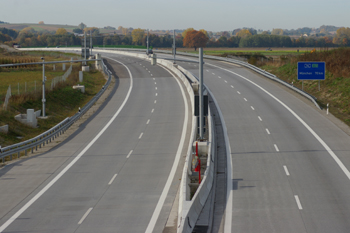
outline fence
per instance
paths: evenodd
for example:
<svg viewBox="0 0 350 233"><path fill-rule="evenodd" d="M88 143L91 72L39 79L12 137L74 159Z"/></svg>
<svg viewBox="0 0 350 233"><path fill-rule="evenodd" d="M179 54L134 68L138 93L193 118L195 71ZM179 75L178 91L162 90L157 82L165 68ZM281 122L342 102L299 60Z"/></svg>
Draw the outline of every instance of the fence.
<svg viewBox="0 0 350 233"><path fill-rule="evenodd" d="M52 79L51 82L51 90L53 90L57 84L61 82L65 82L69 75L71 74L72 70L72 63L70 67L68 70L67 70L63 76L59 76Z"/></svg>
<svg viewBox="0 0 350 233"><path fill-rule="evenodd" d="M17 158L19 158L22 151L26 156L29 150L33 153L34 149L37 149L46 144L50 142L62 134L88 110L101 96L110 84L112 75L111 71L109 71L106 65L101 60L101 67L106 75L108 75L108 80L102 88L83 108L73 116L67 118L49 130L33 138L26 141L5 147L0 149L0 161L4 164L6 156L11 160L13 159L13 155L17 153Z"/></svg>

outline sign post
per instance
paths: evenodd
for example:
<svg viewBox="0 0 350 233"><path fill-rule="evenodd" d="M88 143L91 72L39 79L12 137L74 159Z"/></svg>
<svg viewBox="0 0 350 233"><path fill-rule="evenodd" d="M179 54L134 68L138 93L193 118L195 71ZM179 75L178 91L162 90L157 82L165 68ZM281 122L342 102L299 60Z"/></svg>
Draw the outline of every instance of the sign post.
<svg viewBox="0 0 350 233"><path fill-rule="evenodd" d="M303 81L306 80L317 80L319 81L319 85L318 86L320 91L320 80L325 80L325 66L326 68L325 62L298 62L298 80L301 80L302 82L302 91L303 89Z"/></svg>

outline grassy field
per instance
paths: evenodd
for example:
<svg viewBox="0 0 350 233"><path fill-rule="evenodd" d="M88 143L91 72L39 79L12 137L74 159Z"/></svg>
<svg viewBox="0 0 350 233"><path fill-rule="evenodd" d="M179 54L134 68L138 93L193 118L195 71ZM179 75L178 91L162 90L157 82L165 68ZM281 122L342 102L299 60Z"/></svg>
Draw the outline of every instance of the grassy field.
<svg viewBox="0 0 350 233"><path fill-rule="evenodd" d="M297 61L326 61L326 79L320 82L321 86L320 91L318 89L318 81L304 81L304 91L314 95L321 106L325 107L329 102L330 106L330 112L345 123L350 126L350 53L350 49L341 49L343 48L329 51L313 53L307 53L298 57L294 57L282 62L266 63L260 67L274 74L283 80L289 83L292 83L299 88L302 89L302 82L297 80Z"/></svg>
<svg viewBox="0 0 350 233"><path fill-rule="evenodd" d="M81 65L77 63L73 65L72 73L69 77L66 82L61 83L51 91L50 82L54 77L62 75L65 71L62 71L62 64L56 64L56 71L52 71L52 65L46 65L46 70L45 74L47 78L46 93L46 113L49 117L45 120L38 119L38 127L33 129L18 122L14 119L14 115L26 113L26 109L32 108L36 111L42 108L41 94L42 66L35 67L2 69L0 72L0 104L4 101L4 93L6 93L8 86L11 85L12 93L7 110L5 111L2 104L0 110L0 126L7 124L9 127L9 134L0 133L0 145L5 146L29 139L49 129L67 117L74 115L78 110L78 108L83 106L99 91L106 81L102 73L93 69L89 72L84 72L84 81L78 84L85 85L85 94L73 89L72 86L77 84L79 79L79 70L81 70ZM60 60L69 60L72 54L64 54L57 52L35 52L14 54L14 55L0 51L0 57L12 58L21 56L33 59L40 59L41 56L45 56L45 61ZM20 85L20 94L18 94L18 82ZM25 88L25 83L27 83L27 92L24 92ZM37 91L32 91L36 84ZM70 67L66 64L66 70Z"/></svg>

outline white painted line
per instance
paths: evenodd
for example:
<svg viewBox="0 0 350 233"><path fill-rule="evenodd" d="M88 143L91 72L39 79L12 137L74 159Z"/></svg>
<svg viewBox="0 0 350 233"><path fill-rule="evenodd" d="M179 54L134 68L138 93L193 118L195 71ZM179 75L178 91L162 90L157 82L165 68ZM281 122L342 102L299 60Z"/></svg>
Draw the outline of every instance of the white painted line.
<svg viewBox="0 0 350 233"><path fill-rule="evenodd" d="M277 152L279 152L279 149L275 143L274 146Z"/></svg>
<svg viewBox="0 0 350 233"><path fill-rule="evenodd" d="M252 110L255 110L253 106L251 106Z"/></svg>
<svg viewBox="0 0 350 233"><path fill-rule="evenodd" d="M150 121L150 120L149 118L146 124L148 125Z"/></svg>
<svg viewBox="0 0 350 233"><path fill-rule="evenodd" d="M129 158L130 156L133 152L133 150L131 150L127 156L126 158Z"/></svg>
<svg viewBox="0 0 350 233"><path fill-rule="evenodd" d="M233 87L235 86L231 85L232 88L235 88Z"/></svg>
<svg viewBox="0 0 350 233"><path fill-rule="evenodd" d="M221 77L219 76L217 77L221 79Z"/></svg>
<svg viewBox="0 0 350 233"><path fill-rule="evenodd" d="M245 101L248 101L246 100L248 99L244 98Z"/></svg>
<svg viewBox="0 0 350 233"><path fill-rule="evenodd" d="M161 195L159 199L156 207L153 213L150 221L145 232L146 233L152 233L156 224L157 220L158 219L168 193L175 175L176 170L178 166L181 156L181 152L184 146L185 139L188 120L188 105L186 100L186 96L182 86L179 81L172 73L167 70L175 79L180 87L183 98L184 103L185 111L184 121L182 129L182 133L180 141L172 167L164 188Z"/></svg>
<svg viewBox="0 0 350 233"><path fill-rule="evenodd" d="M245 77L234 72L230 70L225 69L218 66L207 63L205 64L210 65L219 68L226 71L236 75L237 76L256 86L256 87L260 89L268 95L279 103L284 107L308 130L319 142L327 151L347 177L349 180L350 178L350 172L342 162L337 156L316 132L298 115L290 108L283 102L266 90L257 84Z"/></svg>
<svg viewBox="0 0 350 233"><path fill-rule="evenodd" d="M152 71L147 71L150 73Z"/></svg>
<svg viewBox="0 0 350 233"><path fill-rule="evenodd" d="M155 100L154 103L155 105L157 102L157 100Z"/></svg>
<svg viewBox="0 0 350 233"><path fill-rule="evenodd" d="M149 70L147 68L144 69Z"/></svg>
<svg viewBox="0 0 350 233"><path fill-rule="evenodd" d="M286 174L288 176L290 176L290 174L288 170L287 166L283 166Z"/></svg>
<svg viewBox="0 0 350 233"><path fill-rule="evenodd" d="M209 70L205 70L208 72L209 72Z"/></svg>
<svg viewBox="0 0 350 233"><path fill-rule="evenodd" d="M157 90L157 87L154 88Z"/></svg>
<svg viewBox="0 0 350 233"><path fill-rule="evenodd" d="M266 127L267 134L269 134L270 136L270 132Z"/></svg>
<svg viewBox="0 0 350 233"><path fill-rule="evenodd" d="M215 73L212 73L212 75L215 75Z"/></svg>
<svg viewBox="0 0 350 233"><path fill-rule="evenodd" d="M118 110L113 116L110 120L103 128L94 138L66 167L54 178L40 191L29 201L11 217L0 227L0 232L2 232L14 221L26 210L35 202L51 187L74 165L85 153L101 136L108 128L119 114L125 105L129 98L133 87L133 78L131 73L128 67L124 64L114 59L108 57L108 58L117 62L123 65L127 70L129 74L130 78L130 85L129 90L122 104Z"/></svg>
<svg viewBox="0 0 350 233"><path fill-rule="evenodd" d="M146 67L144 66L143 66L144 68Z"/></svg>
<svg viewBox="0 0 350 233"><path fill-rule="evenodd" d="M158 96L158 93L154 94L157 96Z"/></svg>
<svg viewBox="0 0 350 233"><path fill-rule="evenodd" d="M143 132L142 132L139 137L139 139L141 139L143 135Z"/></svg>
<svg viewBox="0 0 350 233"><path fill-rule="evenodd" d="M155 80L155 78L152 79Z"/></svg>
<svg viewBox="0 0 350 233"><path fill-rule="evenodd" d="M262 120L262 119L259 115L258 117L261 122Z"/></svg>
<svg viewBox="0 0 350 233"><path fill-rule="evenodd" d="M153 76L153 74L149 74L152 76Z"/></svg>
<svg viewBox="0 0 350 233"><path fill-rule="evenodd" d="M82 223L92 210L94 208L89 208L86 213L85 213L81 219L78 223L80 225Z"/></svg>
<svg viewBox="0 0 350 233"><path fill-rule="evenodd" d="M238 91L237 92L238 94L242 94Z"/></svg>
<svg viewBox="0 0 350 233"><path fill-rule="evenodd" d="M227 80L225 80L225 83L227 83Z"/></svg>
<svg viewBox="0 0 350 233"><path fill-rule="evenodd" d="M294 195L296 201L298 206L299 210L302 210L303 209L300 201L298 196L296 195Z"/></svg>
<svg viewBox="0 0 350 233"><path fill-rule="evenodd" d="M108 184L109 185L111 185L113 182L117 175L116 173L112 178Z"/></svg>
<svg viewBox="0 0 350 233"><path fill-rule="evenodd" d="M155 81L155 86L157 84Z"/></svg>
<svg viewBox="0 0 350 233"><path fill-rule="evenodd" d="M153 108L151 112L152 112L153 114L154 110Z"/></svg>

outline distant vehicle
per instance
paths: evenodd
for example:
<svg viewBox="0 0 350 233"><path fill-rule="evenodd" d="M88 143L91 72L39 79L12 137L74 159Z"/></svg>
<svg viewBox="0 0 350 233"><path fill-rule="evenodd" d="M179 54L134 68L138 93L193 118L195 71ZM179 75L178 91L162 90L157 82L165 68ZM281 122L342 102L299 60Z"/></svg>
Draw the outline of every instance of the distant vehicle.
<svg viewBox="0 0 350 233"><path fill-rule="evenodd" d="M59 48L59 46L56 46L56 48Z"/></svg>
<svg viewBox="0 0 350 233"><path fill-rule="evenodd" d="M267 48L266 51L272 51L272 49L271 48Z"/></svg>
<svg viewBox="0 0 350 233"><path fill-rule="evenodd" d="M152 54L153 54L153 50L151 49L150 49L147 51L146 52L147 55Z"/></svg>

